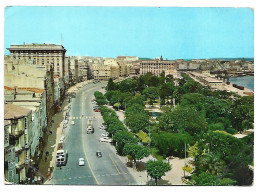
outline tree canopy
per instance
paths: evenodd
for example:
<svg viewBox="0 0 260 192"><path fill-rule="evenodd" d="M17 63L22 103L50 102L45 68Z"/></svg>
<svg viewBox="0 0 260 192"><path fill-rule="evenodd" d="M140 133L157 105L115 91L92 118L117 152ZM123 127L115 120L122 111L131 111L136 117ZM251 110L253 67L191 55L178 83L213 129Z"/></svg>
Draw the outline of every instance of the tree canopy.
<svg viewBox="0 0 260 192"><path fill-rule="evenodd" d="M146 168L148 175L154 179L155 179L156 186L158 181L159 180L163 177L161 176L165 176L165 173L169 171L170 169L171 171L171 167L169 163L165 163L159 160L159 161L148 160L146 164Z"/></svg>

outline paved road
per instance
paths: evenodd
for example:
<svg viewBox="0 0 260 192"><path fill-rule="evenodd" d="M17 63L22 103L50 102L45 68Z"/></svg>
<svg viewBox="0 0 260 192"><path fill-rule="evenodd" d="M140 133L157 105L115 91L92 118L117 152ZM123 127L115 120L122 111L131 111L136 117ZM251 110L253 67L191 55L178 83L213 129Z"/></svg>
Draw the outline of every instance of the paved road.
<svg viewBox="0 0 260 192"><path fill-rule="evenodd" d="M77 96L71 103L72 107L70 114L70 121L68 127L65 132L65 147L69 155L67 165L61 168L54 167L53 178L50 184L65 184L98 185L136 185L137 183L129 172L126 167L119 159L115 152L114 148L108 143L102 143L98 141L103 131L98 128L103 122L101 114L93 111L91 101L94 97L93 93L98 90L101 90L101 87L105 85L105 83L94 84L90 83L77 92ZM95 134L87 134L86 130L88 119L95 116L93 123L95 130ZM82 156L85 160L85 166L78 166L78 160ZM97 158L95 153L99 150L103 153L103 158ZM75 126L70 124L71 120L75 122Z"/></svg>

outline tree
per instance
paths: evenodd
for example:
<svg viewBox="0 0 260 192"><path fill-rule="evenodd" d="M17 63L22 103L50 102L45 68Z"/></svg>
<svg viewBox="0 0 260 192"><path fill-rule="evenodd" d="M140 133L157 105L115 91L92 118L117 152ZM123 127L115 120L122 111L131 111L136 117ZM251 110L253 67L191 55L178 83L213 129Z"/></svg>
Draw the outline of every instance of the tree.
<svg viewBox="0 0 260 192"><path fill-rule="evenodd" d="M220 159L220 156L211 152L203 154L199 159L199 163L198 161L200 171L207 172L208 172L213 175L218 175L220 176L223 172L226 167L226 165L224 161Z"/></svg>
<svg viewBox="0 0 260 192"><path fill-rule="evenodd" d="M116 133L120 131L127 131L127 130L124 126L120 121L115 121L111 123L110 123L108 127L108 131L110 135L114 135Z"/></svg>
<svg viewBox="0 0 260 192"><path fill-rule="evenodd" d="M159 78L156 76L152 76L149 81L149 86L151 87L155 87L159 86Z"/></svg>
<svg viewBox="0 0 260 192"><path fill-rule="evenodd" d="M188 94L184 94L181 98L181 101L180 105L184 107L194 107L195 109L203 114L204 114L205 108L205 99L204 95L197 93L186 93Z"/></svg>
<svg viewBox="0 0 260 192"><path fill-rule="evenodd" d="M165 176L165 173L171 170L171 167L169 163L165 163L161 161L156 161L151 160L147 161L146 165L146 169L148 174L151 178L155 179L156 186L158 181L159 180L163 177L161 176Z"/></svg>
<svg viewBox="0 0 260 192"><path fill-rule="evenodd" d="M126 117L125 122L128 127L135 133L136 133L140 130L146 130L146 126L147 128L149 124L149 115L144 110L144 106L137 104L135 104L127 108L126 113Z"/></svg>
<svg viewBox="0 0 260 192"><path fill-rule="evenodd" d="M230 119L230 111L231 103L229 100L219 99L215 97L207 97L206 100L206 107L205 105L206 113L206 118L207 118L209 123L222 123L224 127L224 128L228 128L231 124Z"/></svg>
<svg viewBox="0 0 260 192"><path fill-rule="evenodd" d="M160 84L166 83L165 82L165 71L162 71L160 75L159 80Z"/></svg>
<svg viewBox="0 0 260 192"><path fill-rule="evenodd" d="M117 88L116 84L114 83L112 78L110 78L107 85L106 89L107 91L116 90Z"/></svg>
<svg viewBox="0 0 260 192"><path fill-rule="evenodd" d="M252 96L246 96L236 100L231 107L231 121L233 128L234 128L239 131L240 131L253 128L254 118L254 97Z"/></svg>
<svg viewBox="0 0 260 192"><path fill-rule="evenodd" d="M136 134L142 142L142 143L146 143L145 144L149 142L149 138L148 134L144 132L141 130Z"/></svg>
<svg viewBox="0 0 260 192"><path fill-rule="evenodd" d="M144 95L136 94L135 96L129 99L126 103L126 104L128 107L134 105L134 104L138 104L144 107L145 106L144 102L145 100L145 96Z"/></svg>
<svg viewBox="0 0 260 192"><path fill-rule="evenodd" d="M243 142L239 139L229 134L218 131L214 131L214 132L209 131L209 132L204 134L198 142L198 148L199 150L198 155L199 153L198 159L203 158L203 154L206 153L210 152L214 154L218 155L219 159L223 160L227 165L235 167L237 164L241 159L243 155L244 154L240 152L244 147L244 146Z"/></svg>
<svg viewBox="0 0 260 192"><path fill-rule="evenodd" d="M127 92L134 93L134 92L137 88L137 80L131 79L126 79L122 81L118 84L118 90L122 92L123 94L123 92Z"/></svg>
<svg viewBox="0 0 260 192"><path fill-rule="evenodd" d="M137 144L125 144L124 148L123 149L123 154L132 156L132 157L134 161L135 166L136 164L136 160L140 160L144 158L144 157L148 157L149 156L149 152L147 148L141 145Z"/></svg>
<svg viewBox="0 0 260 192"><path fill-rule="evenodd" d="M161 118L160 119L158 126L161 130L167 130L173 132L188 132L191 136L198 135L202 132L204 132L208 130L208 126L205 118L197 111L193 108L187 107L177 106L174 111L167 113L163 114Z"/></svg>
<svg viewBox="0 0 260 192"><path fill-rule="evenodd" d="M221 178L215 175L211 175L211 174L207 172L203 172L199 174L194 174L192 175L192 179L190 183L191 185L206 186L218 186L223 185L228 186L233 185L237 182L229 178L225 178L221 179Z"/></svg>
<svg viewBox="0 0 260 192"><path fill-rule="evenodd" d="M107 104L107 102L106 98L101 92L97 91L93 93L95 94L94 95L98 104L99 105L103 105Z"/></svg>
<svg viewBox="0 0 260 192"><path fill-rule="evenodd" d="M201 88L203 88L201 84L197 82L192 79L192 80L187 81L183 86L184 92L187 93L203 93L203 89Z"/></svg>
<svg viewBox="0 0 260 192"><path fill-rule="evenodd" d="M124 146L125 146L125 144L129 143L133 144L137 144L138 143L138 139L133 136L133 134L127 131L120 131L116 133L115 134L113 137L113 142L117 143L116 144L116 148L119 154L122 154Z"/></svg>
<svg viewBox="0 0 260 192"><path fill-rule="evenodd" d="M168 156L175 155L173 156L184 157L185 155L185 144L192 144L193 142L193 138L187 133L162 133L158 134L153 134L152 137L152 142L156 147L161 155Z"/></svg>
<svg viewBox="0 0 260 192"><path fill-rule="evenodd" d="M167 99L168 101L168 98L172 95L175 88L174 89L174 84L172 83L163 83L159 88L159 95L162 100Z"/></svg>
<svg viewBox="0 0 260 192"><path fill-rule="evenodd" d="M136 133L141 130L146 130L149 125L149 117L146 112L138 112L134 113L129 114L131 115L126 116L125 122L128 127L132 130L132 132Z"/></svg>
<svg viewBox="0 0 260 192"><path fill-rule="evenodd" d="M150 105L154 105L153 104L156 98L157 99L159 97L158 92L156 87L150 87L146 88L143 92L143 93L145 96L145 97L150 99Z"/></svg>

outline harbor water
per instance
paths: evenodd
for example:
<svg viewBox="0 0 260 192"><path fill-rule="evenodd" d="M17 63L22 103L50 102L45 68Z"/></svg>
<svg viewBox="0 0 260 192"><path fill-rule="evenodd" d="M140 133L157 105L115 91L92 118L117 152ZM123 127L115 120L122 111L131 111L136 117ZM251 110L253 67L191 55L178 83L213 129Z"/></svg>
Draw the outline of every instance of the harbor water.
<svg viewBox="0 0 260 192"><path fill-rule="evenodd" d="M246 88L250 89L254 91L254 76L239 76L237 77L230 77L229 80L231 83L246 87Z"/></svg>

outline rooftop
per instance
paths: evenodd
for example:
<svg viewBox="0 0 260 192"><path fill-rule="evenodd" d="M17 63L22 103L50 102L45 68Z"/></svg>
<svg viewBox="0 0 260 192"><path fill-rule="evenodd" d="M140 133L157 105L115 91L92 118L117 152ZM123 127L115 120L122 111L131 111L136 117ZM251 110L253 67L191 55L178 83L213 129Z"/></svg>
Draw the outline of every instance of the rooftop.
<svg viewBox="0 0 260 192"><path fill-rule="evenodd" d="M34 43L32 44L16 45L11 45L11 47L6 49L10 50L61 50L66 51L66 50L62 45L50 44L40 44Z"/></svg>
<svg viewBox="0 0 260 192"><path fill-rule="evenodd" d="M4 107L4 119L16 119L28 116L30 114L31 110L15 105L11 104L5 104Z"/></svg>

